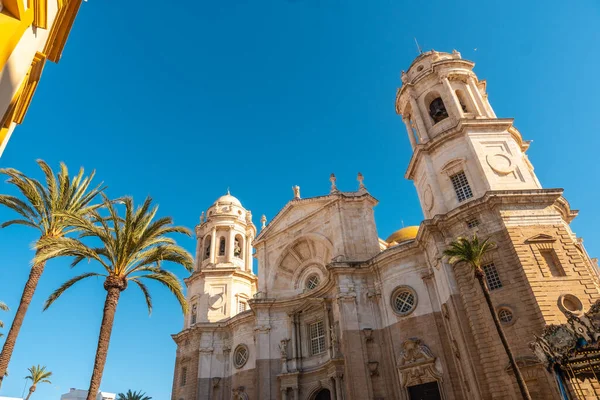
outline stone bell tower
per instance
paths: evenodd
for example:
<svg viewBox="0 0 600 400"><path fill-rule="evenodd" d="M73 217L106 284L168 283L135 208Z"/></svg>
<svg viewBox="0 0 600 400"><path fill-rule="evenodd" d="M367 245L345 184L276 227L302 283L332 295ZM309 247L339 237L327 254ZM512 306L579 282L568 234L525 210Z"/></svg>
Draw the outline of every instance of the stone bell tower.
<svg viewBox="0 0 600 400"><path fill-rule="evenodd" d="M479 80L472 70L475 63L463 59L456 50L452 54L431 51L422 54L412 63L407 72L402 72L402 87L398 90L396 100L396 112L402 116L413 151L413 155L405 176L415 183L423 211L427 219L439 214L444 214L469 200L481 197L489 190L539 189L541 186L525 153L529 145L513 125L513 119L497 118L487 98L485 81Z"/></svg>
<svg viewBox="0 0 600 400"><path fill-rule="evenodd" d="M196 228L197 245L196 250L196 268L191 277L186 280L190 310L185 326L187 328L197 323L216 322L233 316L248 309L248 301L256 292L257 277L252 273L252 249L251 244L256 234L256 228L252 222L251 212L243 207L240 201L228 193L217 200L200 218L200 223Z"/></svg>

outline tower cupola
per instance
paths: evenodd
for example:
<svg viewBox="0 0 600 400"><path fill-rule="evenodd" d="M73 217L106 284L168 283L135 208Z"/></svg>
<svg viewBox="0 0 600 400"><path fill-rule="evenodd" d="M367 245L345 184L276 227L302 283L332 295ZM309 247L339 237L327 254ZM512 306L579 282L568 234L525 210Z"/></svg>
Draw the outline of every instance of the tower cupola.
<svg viewBox="0 0 600 400"><path fill-rule="evenodd" d="M523 140L520 133L513 125L513 120L508 118L497 118L488 100L485 81L479 80L473 71L474 63L461 58L460 53L455 50L451 53L432 51L423 53L414 60L406 72L401 73L402 86L398 89L396 99L396 112L402 116L413 152L405 177L414 181L425 217L430 218L438 214L444 214L465 203L481 197L488 191L505 190L537 189L541 186L525 153L530 143Z"/></svg>
<svg viewBox="0 0 600 400"><path fill-rule="evenodd" d="M197 269L207 268L232 267L252 272L251 243L256 234L256 228L252 222L252 215L250 211L245 209L237 198L228 193L220 197L200 216L200 224L196 227L197 245Z"/></svg>

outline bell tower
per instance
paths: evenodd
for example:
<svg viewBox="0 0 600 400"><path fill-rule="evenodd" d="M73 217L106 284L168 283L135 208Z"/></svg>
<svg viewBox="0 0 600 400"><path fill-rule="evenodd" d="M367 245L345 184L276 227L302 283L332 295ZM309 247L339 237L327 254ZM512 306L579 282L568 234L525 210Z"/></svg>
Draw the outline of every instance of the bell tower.
<svg viewBox="0 0 600 400"><path fill-rule="evenodd" d="M185 324L185 329L200 322L214 322L229 318L249 309L248 302L256 292L257 278L252 271L252 242L256 234L256 228L252 221L251 212L243 207L240 201L229 193L221 197L200 216L200 223L196 228L196 268L192 276L186 279L188 302L190 306L190 313Z"/></svg>
<svg viewBox="0 0 600 400"><path fill-rule="evenodd" d="M422 54L414 60L407 72L401 72L402 86L397 92L396 111L403 118L413 152L405 177L414 181L425 217L429 219L438 214L444 214L464 203L482 196L489 190L541 189L541 186L525 153L530 142L523 140L520 133L513 125L513 119L497 118L488 100L485 81L479 80L472 70L475 63L462 59L457 50L450 53L431 51Z"/></svg>

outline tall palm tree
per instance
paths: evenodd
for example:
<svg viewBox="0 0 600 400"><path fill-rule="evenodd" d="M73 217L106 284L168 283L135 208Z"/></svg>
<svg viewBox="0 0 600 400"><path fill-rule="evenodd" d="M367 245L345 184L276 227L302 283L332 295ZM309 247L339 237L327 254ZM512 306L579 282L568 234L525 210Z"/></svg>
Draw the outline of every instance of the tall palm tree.
<svg viewBox="0 0 600 400"><path fill-rule="evenodd" d="M0 311L9 311L9 309L7 305L5 303L0 301ZM4 326L4 324L2 320L0 320L0 328L3 328ZM0 337L4 336L2 335L4 334L0 333Z"/></svg>
<svg viewBox="0 0 600 400"><path fill-rule="evenodd" d="M30 373L30 375L24 378L32 381L32 385L29 389L29 393L25 400L29 400L31 396L35 391L37 387L37 384L42 383L47 383L51 384L51 382L48 378L52 377L52 372L46 370L46 366L34 365L28 369Z"/></svg>
<svg viewBox="0 0 600 400"><path fill-rule="evenodd" d="M518 366L501 325L491 298L489 289L487 285L483 268L483 259L484 255L495 247L495 243L491 242L488 238L482 241L480 241L476 234L471 239L463 238L459 238L451 243L448 248L444 251L444 255L448 256L450 264L466 263L473 271L475 276L478 281L484 295L489 310L495 325L496 329L515 375L523 399L530 400L531 398L524 379Z"/></svg>
<svg viewBox="0 0 600 400"><path fill-rule="evenodd" d="M7 182L15 186L23 198L9 195L0 195L0 205L4 205L20 215L20 219L11 220L0 224L1 229L15 224L27 226L39 230L40 236L38 243L48 238L60 238L73 231L63 214L72 214L82 218L98 206L90 204L93 200L103 189L101 185L91 188L91 182L95 174L93 171L88 177L84 177L84 170L80 169L78 174L71 178L65 165L61 163L59 172L56 177L50 167L42 160L37 161L45 176L45 185L38 181L14 169L0 169L0 173L8 176ZM12 355L20 329L37 286L45 267L45 262L34 262L31 268L29 277L25 285L20 302L0 355L0 387Z"/></svg>
<svg viewBox="0 0 600 400"><path fill-rule="evenodd" d="M153 397L146 396L146 394L141 391L133 392L130 390L128 390L127 393L119 393L116 400L151 400L152 398Z"/></svg>
<svg viewBox="0 0 600 400"><path fill-rule="evenodd" d="M162 262L167 261L181 265L189 271L193 269L193 257L172 239L165 235L176 233L191 235L187 228L172 225L172 219L168 217L155 219L158 207L152 205L152 198L147 198L142 206L135 209L132 198L128 197L113 202L103 195L103 207L108 211L108 216L102 216L96 211L92 211L92 218L73 216L69 217L71 225L82 231L80 239L49 237L39 242L35 261L39 263L58 256L74 256L73 267L85 259L94 260L101 265L104 273L88 272L75 277L66 282L50 295L45 304L45 310L67 290L76 283L86 278L104 276L104 287L107 292L93 370L87 400L94 400L100 386L107 355L116 309L121 293L131 281L140 288L145 298L149 313L152 309L152 302L149 290L141 280L146 279L156 281L167 287L178 301L183 312L187 313L187 304L182 291L182 285L175 274L162 268ZM92 247L79 240L90 236L99 247ZM116 203L125 204L125 217L119 216Z"/></svg>

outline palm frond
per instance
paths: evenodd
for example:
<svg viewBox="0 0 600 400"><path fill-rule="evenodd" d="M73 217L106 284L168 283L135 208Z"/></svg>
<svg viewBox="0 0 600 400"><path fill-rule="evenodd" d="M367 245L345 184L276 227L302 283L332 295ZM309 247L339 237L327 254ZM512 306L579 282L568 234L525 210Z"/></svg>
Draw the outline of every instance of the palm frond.
<svg viewBox="0 0 600 400"><path fill-rule="evenodd" d="M183 288L179 280L176 275L169 271L165 270L156 270L156 272L149 274L144 275L140 275L139 278L148 279L156 281L162 284L168 288L171 293L175 296L181 307L183 313L187 314L188 310L188 306L187 302L183 293Z"/></svg>
<svg viewBox="0 0 600 400"><path fill-rule="evenodd" d="M63 293L76 283L86 278L94 276L106 276L104 275L93 272L88 272L90 273L85 273L75 277L62 284L59 288L54 291L45 302L43 310L47 310Z"/></svg>
<svg viewBox="0 0 600 400"><path fill-rule="evenodd" d="M152 311L152 299L149 291L146 285L141 282L138 278L131 278L128 280L135 282L140 288L145 298L145 299L147 306L149 315L151 315Z"/></svg>

